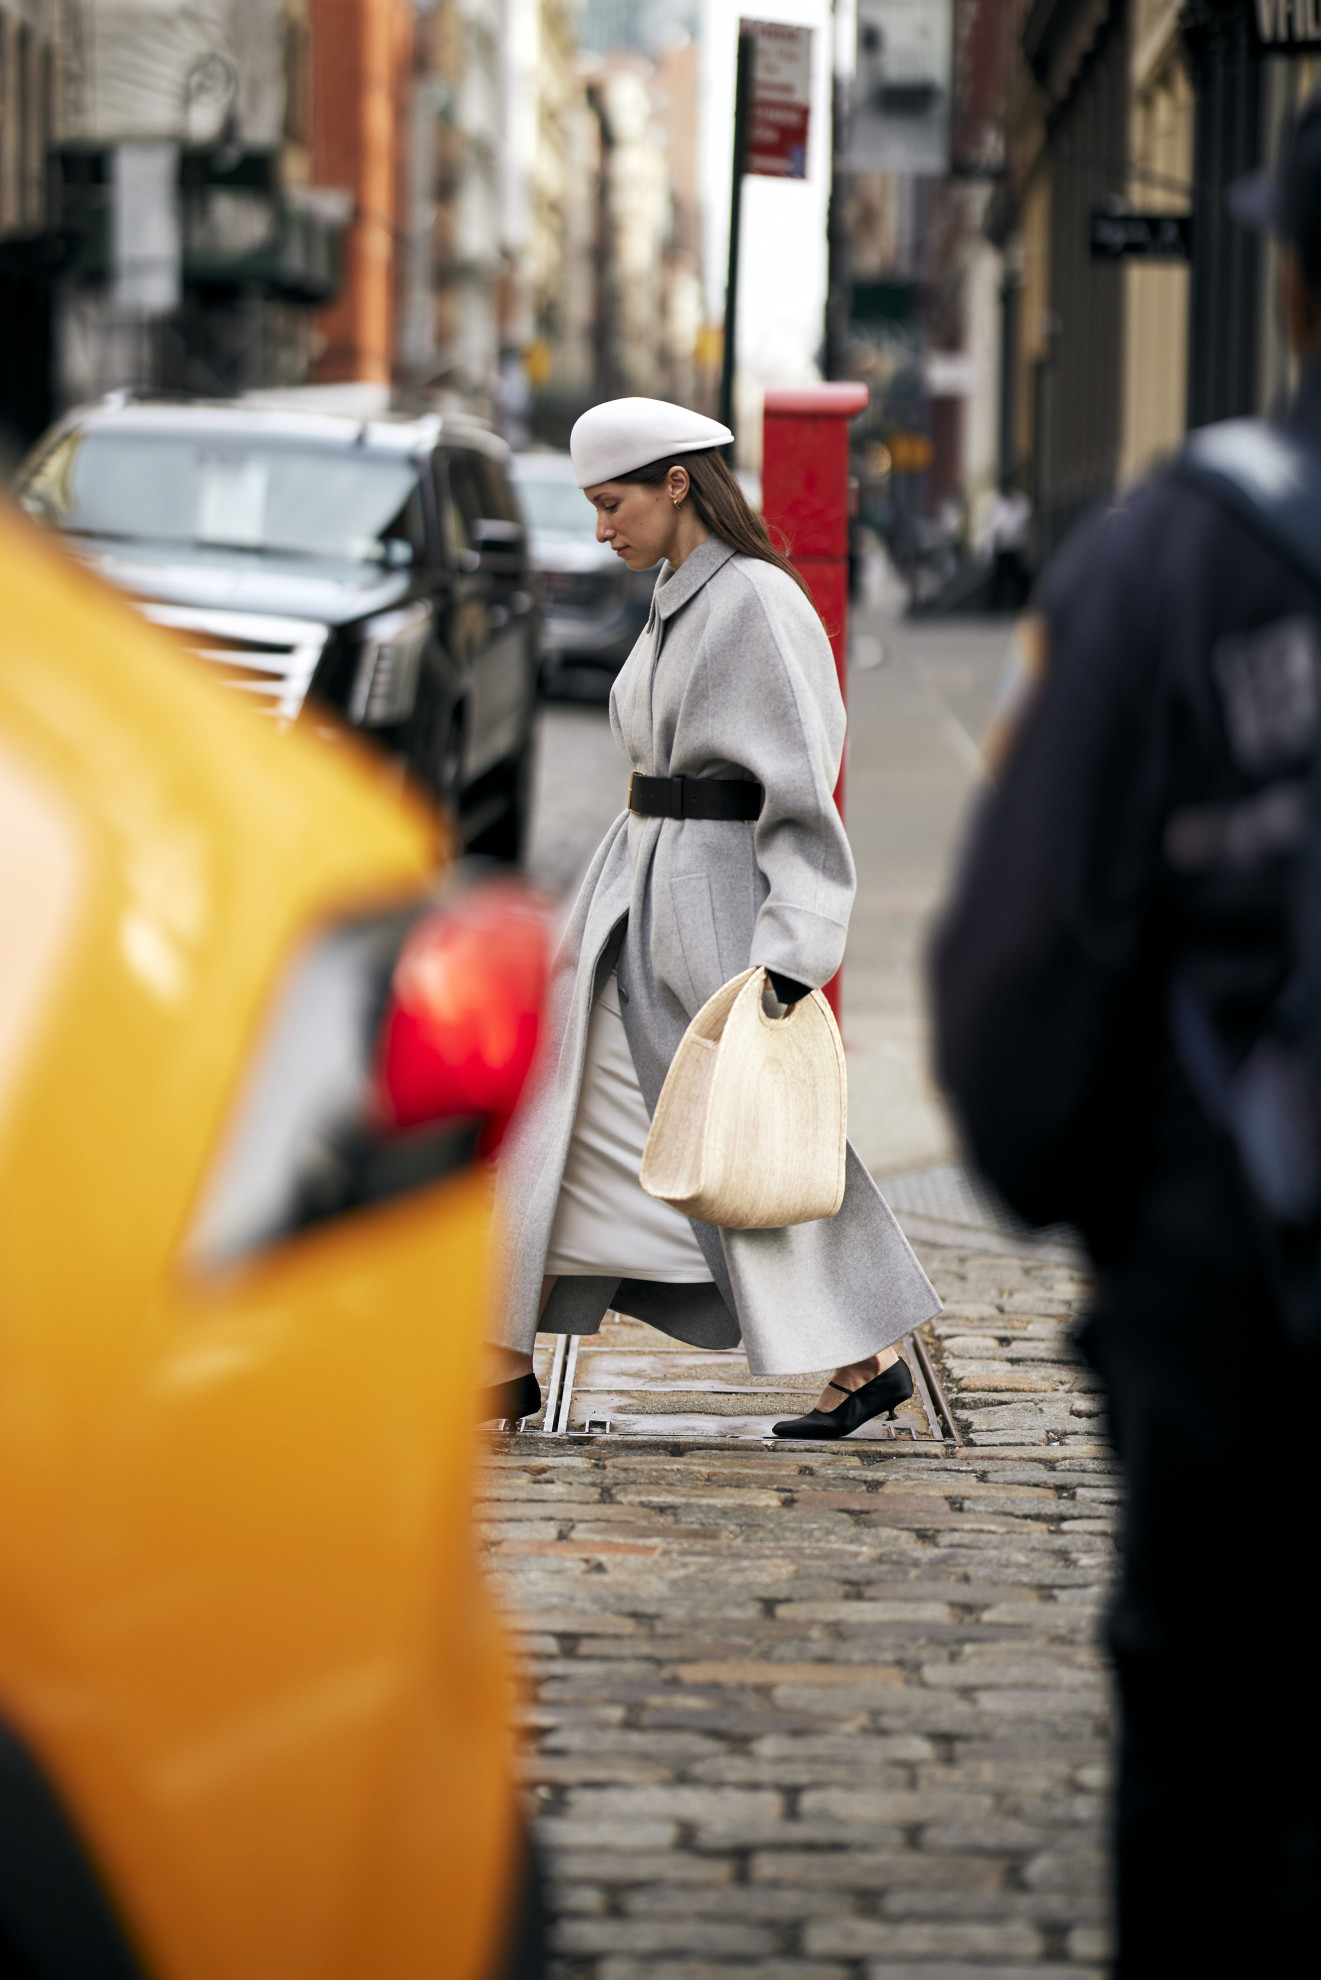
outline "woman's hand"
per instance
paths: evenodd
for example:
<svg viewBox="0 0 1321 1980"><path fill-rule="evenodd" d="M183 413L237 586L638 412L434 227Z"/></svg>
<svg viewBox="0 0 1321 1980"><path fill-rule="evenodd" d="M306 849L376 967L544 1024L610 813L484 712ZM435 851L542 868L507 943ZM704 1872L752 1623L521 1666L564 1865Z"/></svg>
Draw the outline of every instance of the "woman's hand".
<svg viewBox="0 0 1321 1980"><path fill-rule="evenodd" d="M768 996L763 998L763 1007L767 1009L767 1015L778 1018L784 1015L788 1008L810 994L810 986L802 984L780 972L769 970L766 971ZM768 1008L769 999L775 1000L776 1008Z"/></svg>

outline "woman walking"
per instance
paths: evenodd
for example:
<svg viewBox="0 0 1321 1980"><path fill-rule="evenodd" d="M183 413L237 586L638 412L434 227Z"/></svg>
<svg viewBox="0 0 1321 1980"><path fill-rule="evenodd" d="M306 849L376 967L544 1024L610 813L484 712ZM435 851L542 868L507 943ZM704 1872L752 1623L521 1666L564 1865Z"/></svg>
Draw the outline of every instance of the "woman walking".
<svg viewBox="0 0 1321 1980"><path fill-rule="evenodd" d="M642 1191L637 1173L664 1076L690 1020L720 986L751 965L765 966L780 1009L830 980L842 962L856 876L834 799L846 722L829 642L802 583L747 503L719 451L733 436L720 424L659 400L625 399L596 406L576 423L569 443L578 482L597 511L597 534L634 571L662 562L648 623L614 684L610 707L613 735L633 771L628 806L597 850L560 945L547 1013L551 1040L538 1082L502 1151L496 1198L505 1308L493 1338L484 1416L527 1416L541 1406L531 1358L536 1331L592 1333L613 1306L701 1349L743 1346L753 1373L790 1375L838 1364L815 1409L774 1427L778 1435L837 1439L908 1398L913 1380L892 1343L939 1308L939 1301L856 1152L848 1147L844 1202L836 1217L779 1229L727 1230L693 1221Z"/></svg>

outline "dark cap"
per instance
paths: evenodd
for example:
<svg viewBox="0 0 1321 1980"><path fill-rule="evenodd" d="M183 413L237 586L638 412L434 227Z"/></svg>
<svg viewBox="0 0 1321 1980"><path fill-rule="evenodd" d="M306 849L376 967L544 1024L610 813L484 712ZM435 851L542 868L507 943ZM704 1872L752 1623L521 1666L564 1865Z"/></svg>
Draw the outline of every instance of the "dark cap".
<svg viewBox="0 0 1321 1980"><path fill-rule="evenodd" d="M1274 172L1264 169L1237 179L1230 187L1228 201L1232 214L1245 224L1263 231L1270 229L1293 251L1310 286L1321 291L1321 89L1311 96L1281 136Z"/></svg>

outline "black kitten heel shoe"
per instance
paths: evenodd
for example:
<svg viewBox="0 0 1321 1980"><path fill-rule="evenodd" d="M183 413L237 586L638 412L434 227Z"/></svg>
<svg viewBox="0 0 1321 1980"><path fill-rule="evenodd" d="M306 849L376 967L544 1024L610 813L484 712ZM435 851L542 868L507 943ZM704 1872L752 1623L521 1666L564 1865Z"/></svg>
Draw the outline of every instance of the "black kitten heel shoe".
<svg viewBox="0 0 1321 1980"><path fill-rule="evenodd" d="M843 1390L842 1385L830 1381L826 1386L840 1389L845 1399L836 1408L827 1411L815 1408L801 1417L778 1422L773 1425L773 1433L778 1436L803 1439L836 1440L847 1436L875 1417L884 1414L893 1415L894 1410L914 1394L914 1384L907 1364L901 1356L894 1364L854 1391Z"/></svg>
<svg viewBox="0 0 1321 1980"><path fill-rule="evenodd" d="M510 1381L486 1388L479 1399L479 1420L484 1422L493 1419L518 1421L535 1415L541 1408L542 1396L535 1373L529 1372Z"/></svg>

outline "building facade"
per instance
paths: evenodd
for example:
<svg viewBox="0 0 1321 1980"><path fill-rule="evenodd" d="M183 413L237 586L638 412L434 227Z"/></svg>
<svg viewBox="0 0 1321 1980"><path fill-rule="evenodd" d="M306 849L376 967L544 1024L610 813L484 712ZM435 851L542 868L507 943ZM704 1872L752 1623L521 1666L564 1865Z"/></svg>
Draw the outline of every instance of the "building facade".
<svg viewBox="0 0 1321 1980"><path fill-rule="evenodd" d="M419 20L415 53L412 242L396 367L400 387L423 398L461 405L495 420L516 445L533 435L562 442L579 411L611 389L658 390L677 373L669 352L686 337L674 258L675 212L665 94L657 87L653 59L636 51L582 52L574 0L438 0Z"/></svg>
<svg viewBox="0 0 1321 1980"><path fill-rule="evenodd" d="M594 7L594 35L636 45L583 52L578 0L0 0L0 421L10 453L30 442L63 407L119 387L213 396L311 385L341 402L457 406L493 419L517 445L534 433L561 442L582 407L613 390L700 397L694 354L702 327L697 150L698 48L687 29L692 0L651 0L637 10Z"/></svg>
<svg viewBox="0 0 1321 1980"><path fill-rule="evenodd" d="M410 389L491 415L498 409L503 325L511 263L507 222L508 139L512 121L510 95L515 71L507 42L515 0L439 0L429 12L419 14L413 82L413 222L407 284L412 298L397 351L397 375Z"/></svg>
<svg viewBox="0 0 1321 1980"><path fill-rule="evenodd" d="M66 402L126 384L216 394L303 379L314 348L314 312L338 283L339 239L349 203L341 188L319 184L312 169L310 23L305 0L207 0L207 4L145 5L142 0L64 0L51 159L64 258L57 300L54 361L60 398Z"/></svg>
<svg viewBox="0 0 1321 1980"><path fill-rule="evenodd" d="M936 522L976 545L997 492L1020 491L1031 503L1033 560L1048 558L1083 512L1169 455L1192 424L1270 409L1290 387L1289 363L1275 309L1276 249L1233 217L1227 195L1236 178L1273 158L1285 120L1321 78L1321 33L1306 10L1268 0L954 0L949 170L937 176L848 173L845 229L852 318L846 368L873 386L858 457L890 484L868 491L901 550Z"/></svg>
<svg viewBox="0 0 1321 1980"><path fill-rule="evenodd" d="M299 115L310 147L310 171L318 183L339 188L348 214L334 296L317 312L312 345L304 359L320 383L364 382L388 388L394 375L400 311L412 201L413 149L411 123L414 81L414 15L411 0L311 0L310 115Z"/></svg>
<svg viewBox="0 0 1321 1980"><path fill-rule="evenodd" d="M987 224L1005 175L1006 99L1019 12L1014 0L956 0L953 10L948 170L940 174L848 173L844 226L850 307L846 369L870 383L873 396L861 439L868 511L885 516L892 548L905 562L929 519L939 516L944 533L975 538L1000 484L1002 464L1005 244Z"/></svg>
<svg viewBox="0 0 1321 1980"><path fill-rule="evenodd" d="M1289 366L1274 308L1276 260L1273 245L1234 220L1227 198L1234 180L1271 159L1285 118L1321 76L1321 65L1296 46L1285 55L1262 52L1257 0L1033 0L1016 21L1006 117L1006 178L988 214L987 231L1005 253L1009 281L1004 374L1004 467L1032 497L1036 556L1047 557L1083 510L1169 455L1190 425L1269 409L1289 387ZM1093 243L1099 220L1178 215L1188 229L1167 253L1100 256Z"/></svg>

